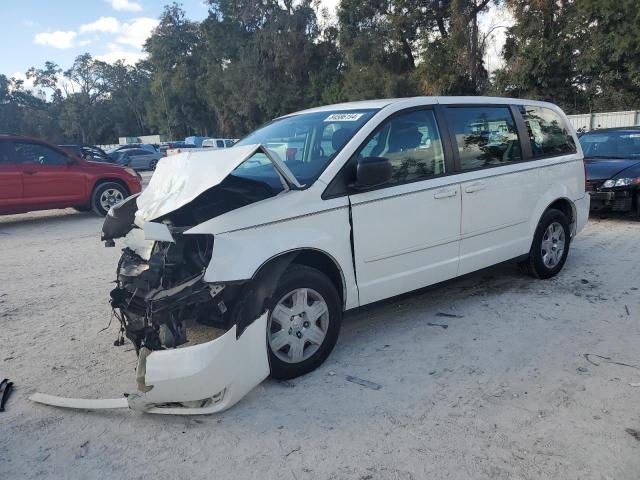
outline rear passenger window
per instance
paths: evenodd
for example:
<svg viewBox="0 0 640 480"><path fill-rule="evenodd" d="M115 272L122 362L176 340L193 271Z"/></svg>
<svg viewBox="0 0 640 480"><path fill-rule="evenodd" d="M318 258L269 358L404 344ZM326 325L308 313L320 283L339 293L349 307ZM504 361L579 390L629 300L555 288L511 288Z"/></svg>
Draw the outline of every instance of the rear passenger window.
<svg viewBox="0 0 640 480"><path fill-rule="evenodd" d="M216 140L216 146L219 148L224 148L224 144L223 140Z"/></svg>
<svg viewBox="0 0 640 480"><path fill-rule="evenodd" d="M531 144L532 152L534 157L575 153L576 147L572 136L560 116L550 109L542 107L532 106L520 106L520 111L526 124Z"/></svg>
<svg viewBox="0 0 640 480"><path fill-rule="evenodd" d="M445 173L445 164L441 140L434 114L432 110L422 110L401 114L393 117L385 122L368 142L360 149L359 156L364 157L383 157L389 159L393 170L390 185L410 182L439 175Z"/></svg>
<svg viewBox="0 0 640 480"><path fill-rule="evenodd" d="M522 155L515 122L508 107L448 107L447 112L447 118L458 149L461 170L467 170L499 165L522 160Z"/></svg>

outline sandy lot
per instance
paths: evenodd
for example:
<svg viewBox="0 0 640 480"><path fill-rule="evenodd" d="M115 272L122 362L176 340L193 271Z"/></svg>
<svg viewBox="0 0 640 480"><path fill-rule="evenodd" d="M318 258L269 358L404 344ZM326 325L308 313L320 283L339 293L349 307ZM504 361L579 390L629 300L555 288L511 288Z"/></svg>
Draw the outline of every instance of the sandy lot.
<svg viewBox="0 0 640 480"><path fill-rule="evenodd" d="M513 266L501 266L349 315L333 355L313 374L288 382L265 381L230 411L216 416L184 418L146 415L124 410L105 413L66 410L33 404L26 398L35 391L79 397L116 397L134 386L135 354L130 344L115 348L116 324L101 332L109 320L108 294L120 251L103 247L97 239L101 220L89 214L61 211L0 217L0 377L10 377L17 387L0 419L0 478L113 478L442 479L638 479L640 475L640 441L625 430L640 428L640 384L640 223L619 219L593 219L573 245L565 270L555 279L540 282L519 274ZM377 391L346 381L348 374L382 385Z"/></svg>

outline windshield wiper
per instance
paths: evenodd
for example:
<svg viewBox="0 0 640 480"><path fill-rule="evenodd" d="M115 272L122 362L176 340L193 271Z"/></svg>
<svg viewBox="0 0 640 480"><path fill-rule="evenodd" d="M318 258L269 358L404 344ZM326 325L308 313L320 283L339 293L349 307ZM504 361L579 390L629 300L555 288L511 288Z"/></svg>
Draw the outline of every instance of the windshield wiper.
<svg viewBox="0 0 640 480"><path fill-rule="evenodd" d="M303 189L304 185L301 185L298 181L295 176L284 162L279 159L276 155L272 155L265 146L261 145L259 146L262 151L272 163L277 173L283 178L287 185L289 189L299 190Z"/></svg>

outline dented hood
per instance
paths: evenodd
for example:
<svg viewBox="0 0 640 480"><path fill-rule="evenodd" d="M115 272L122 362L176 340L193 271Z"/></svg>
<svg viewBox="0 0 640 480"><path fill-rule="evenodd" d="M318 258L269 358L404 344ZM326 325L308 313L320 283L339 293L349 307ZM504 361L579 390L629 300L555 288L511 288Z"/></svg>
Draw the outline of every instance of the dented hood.
<svg viewBox="0 0 640 480"><path fill-rule="evenodd" d="M206 191L222 182L233 170L259 150L263 148L259 145L248 145L209 151L187 152L164 158L159 162L148 186L137 199L138 210L135 215L135 223L141 227L145 222L155 219L173 211L187 204Z"/></svg>

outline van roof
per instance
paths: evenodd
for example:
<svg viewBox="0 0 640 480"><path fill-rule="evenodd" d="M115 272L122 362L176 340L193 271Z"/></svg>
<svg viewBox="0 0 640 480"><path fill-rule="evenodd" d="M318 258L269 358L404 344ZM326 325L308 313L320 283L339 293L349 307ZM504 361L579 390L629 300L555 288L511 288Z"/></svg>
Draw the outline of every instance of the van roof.
<svg viewBox="0 0 640 480"><path fill-rule="evenodd" d="M294 114L339 110L376 109L380 109L392 104L401 103L406 103L408 107L414 102L416 105L427 104L521 104L545 106L556 106L552 103L526 99L521 99L501 97L471 96L418 96L416 97L396 98L356 101L329 105L311 108L296 112Z"/></svg>

